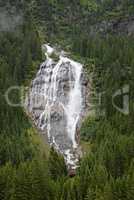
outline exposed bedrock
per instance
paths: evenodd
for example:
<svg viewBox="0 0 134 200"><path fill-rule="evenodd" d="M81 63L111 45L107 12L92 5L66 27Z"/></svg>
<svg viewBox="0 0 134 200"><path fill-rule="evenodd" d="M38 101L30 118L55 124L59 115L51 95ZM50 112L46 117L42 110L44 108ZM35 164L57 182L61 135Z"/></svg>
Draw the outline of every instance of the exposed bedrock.
<svg viewBox="0 0 134 200"><path fill-rule="evenodd" d="M77 166L78 161L81 154L79 143L80 134L79 133L80 128L82 119L86 114L87 110L87 92L88 80L85 75L83 68L81 64L67 58L68 57L60 56L58 62L53 61L49 56L53 49L46 44L47 53L47 57L46 61L42 63L38 72L35 78L32 82L26 100L26 108L31 116L34 122L38 129L40 129L42 133L47 134L48 142L53 145L56 150L63 154L66 162L69 169L74 170Z"/></svg>

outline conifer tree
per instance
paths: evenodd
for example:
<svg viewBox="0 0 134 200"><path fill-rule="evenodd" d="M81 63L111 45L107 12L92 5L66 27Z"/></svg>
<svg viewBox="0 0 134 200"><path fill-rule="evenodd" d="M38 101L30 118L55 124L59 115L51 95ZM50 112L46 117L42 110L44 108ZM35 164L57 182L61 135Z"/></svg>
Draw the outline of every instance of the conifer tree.
<svg viewBox="0 0 134 200"><path fill-rule="evenodd" d="M61 177L64 176L68 175L67 174L67 169L65 164L64 159L62 156L62 155L59 154L58 156L58 153L54 150L53 146L50 151L49 159L48 161L50 174L53 179L56 180Z"/></svg>

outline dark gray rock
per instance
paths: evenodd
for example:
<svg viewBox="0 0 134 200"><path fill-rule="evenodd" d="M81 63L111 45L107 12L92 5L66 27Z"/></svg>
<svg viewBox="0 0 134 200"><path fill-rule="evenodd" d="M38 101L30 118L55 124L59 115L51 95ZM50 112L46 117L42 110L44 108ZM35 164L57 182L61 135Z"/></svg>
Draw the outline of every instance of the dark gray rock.
<svg viewBox="0 0 134 200"><path fill-rule="evenodd" d="M90 31L90 35L94 36L95 35L99 33L100 34L104 35L108 33L122 34L129 35L129 36L134 35L134 17L130 17L128 18L120 19L116 19L107 21L107 20L100 22L92 26L91 25Z"/></svg>
<svg viewBox="0 0 134 200"><path fill-rule="evenodd" d="M82 109L84 112L85 102L84 97L86 93L86 87L88 83L84 77L84 73L76 69L77 63L73 63L71 60L63 58L62 62L55 63L52 59L48 58L40 67L40 69L37 74L35 78L32 82L26 101L26 108L28 112L32 117L34 123L37 127L42 133L47 133L49 143L54 146L56 150L62 152L69 168L74 169L78 161L80 150L79 148L74 149L74 145L72 137L70 137L68 130L68 111L69 107L68 106L70 99L70 91L73 91L76 85L77 73L81 73L81 79L79 79L80 88L78 87L82 95L78 97L81 99L77 99L76 98L76 103L82 99ZM80 125L79 121L81 121L81 116L79 116L79 120L77 124L76 130L76 134L75 138L77 145L79 142L79 133ZM70 111L70 116L72 111L74 112L74 116L78 114L71 110ZM80 67L79 63L77 67Z"/></svg>

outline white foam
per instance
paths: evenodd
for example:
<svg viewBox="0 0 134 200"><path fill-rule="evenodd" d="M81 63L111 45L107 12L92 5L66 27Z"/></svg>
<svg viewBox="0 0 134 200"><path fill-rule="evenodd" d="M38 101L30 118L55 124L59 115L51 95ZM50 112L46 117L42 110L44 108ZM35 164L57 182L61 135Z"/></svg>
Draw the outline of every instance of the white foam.
<svg viewBox="0 0 134 200"><path fill-rule="evenodd" d="M69 139L71 139L72 143L74 149L77 148L76 134L77 124L80 116L82 105L82 101L81 88L80 79L82 71L82 66L81 64L63 56L63 51L59 57L59 61L55 65L54 67L54 62L50 56L54 51L54 48L50 47L47 43L41 47L45 50L46 57L46 61L41 64L40 69L37 75L39 75L42 71L42 67L46 67L45 71L48 76L47 78L43 73L41 79L42 80L44 80L44 84L40 90L39 92L38 87L35 83L35 88L32 88L31 95L38 94L43 96L46 102L44 110L40 113L39 120L39 126L43 131L47 126L47 130L48 138L52 138L52 144L60 151L59 145L56 142L55 136L51 136L50 134L51 130L51 109L57 100L59 104L63 109L64 109L67 122L67 126L65 128L68 135ZM69 63L68 68L70 76L69 75L70 89L68 95L68 101L67 103L59 102L58 95L58 86L59 82L58 78L59 72L62 67L62 64L66 64L64 63ZM67 164L73 166L73 168L76 168L75 164L78 160L74 155L70 149L66 149L65 151L61 150L65 157L66 161ZM74 80L71 79L72 72ZM50 85L49 82L49 78L50 80ZM41 122L44 121L44 123ZM31 109L32 111L32 106Z"/></svg>

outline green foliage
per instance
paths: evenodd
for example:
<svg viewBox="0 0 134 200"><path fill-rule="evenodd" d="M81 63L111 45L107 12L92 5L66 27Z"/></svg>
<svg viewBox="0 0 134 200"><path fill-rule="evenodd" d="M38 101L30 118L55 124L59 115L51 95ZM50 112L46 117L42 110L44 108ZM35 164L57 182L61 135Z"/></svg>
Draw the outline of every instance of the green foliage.
<svg viewBox="0 0 134 200"><path fill-rule="evenodd" d="M106 0L102 1L84 0L70 0L66 1L44 0L33 1L29 0L21 1L16 0L14 1L0 1L1 6L7 5L6 9L10 11L9 2L20 11L21 8L24 12L24 22L18 29L13 32L0 32L0 199L3 200L93 200L128 200L133 199L134 193L134 157L134 130L134 113L132 108L128 117L118 113L113 107L111 101L111 95L125 84L129 84L131 88L130 100L134 97L133 89L134 89L133 79L134 75L134 41L132 36L101 35L93 34L89 36L91 26L102 19L106 20L116 18L133 16L134 6L133 0ZM47 39L51 39L52 42L59 42L64 45L82 60L86 63L85 67L90 76L92 71L93 79L93 86L96 93L105 92L101 107L105 110L106 116L98 119L91 117L86 118L81 127L81 139L90 143L90 151L81 160L76 176L72 178L67 177L67 170L63 157L52 148L48 157L45 154L45 148L48 150L32 127L22 108L14 108L9 106L5 100L4 94L9 87L13 85L23 86L28 84L33 76L37 72L37 67L42 58L40 39L37 30L37 25L43 27ZM17 103L20 98L20 94L16 92L13 96L11 93L12 100ZM121 107L121 99L117 99L116 102ZM131 109L134 103L130 102Z"/></svg>
<svg viewBox="0 0 134 200"><path fill-rule="evenodd" d="M53 146L50 151L49 159L48 160L50 175L52 178L52 179L56 180L67 175L67 171L64 159L61 154L57 155L59 154L54 150Z"/></svg>
<svg viewBox="0 0 134 200"><path fill-rule="evenodd" d="M91 12L97 12L98 8L97 2L93 0L80 0L81 5L83 5L87 7L90 13Z"/></svg>
<svg viewBox="0 0 134 200"><path fill-rule="evenodd" d="M95 91L96 95L99 94L101 95L101 105L96 105L96 107L101 106L99 107L102 111L104 110L107 117L110 117L115 114L117 110L114 107L112 101L112 97L118 89L123 88L126 84L132 88L133 66L134 59L133 56L134 48L133 41L133 37L121 36L109 35L105 38L101 37L100 35L96 35L87 39L83 38L80 39L76 37L73 44L73 51L78 54L79 54L83 57L88 58L94 61L94 67L93 71L91 69L92 64L86 65L87 72L89 72L90 77L92 71L93 73L92 77L93 83L93 87ZM121 104L123 96L121 94L119 97L115 98L116 104L120 108L122 108L122 104ZM134 112L133 111L132 105L130 111L130 112ZM130 100L130 105L132 102L133 96ZM88 59L86 63L89 63ZM132 116L127 117L131 118ZM133 91L132 94L133 95Z"/></svg>
<svg viewBox="0 0 134 200"><path fill-rule="evenodd" d="M52 52L51 57L55 62L58 62L59 60L59 55L56 55L54 52L53 54Z"/></svg>
<svg viewBox="0 0 134 200"><path fill-rule="evenodd" d="M5 166L0 168L0 199L3 200L7 200L11 199L12 196L14 191L14 185L16 173L11 164L9 163L8 162Z"/></svg>
<svg viewBox="0 0 134 200"><path fill-rule="evenodd" d="M99 123L98 121L94 119L89 116L89 117L86 118L82 124L81 129L80 133L81 131L81 139L87 141L90 139L93 140L95 138L97 129Z"/></svg>

